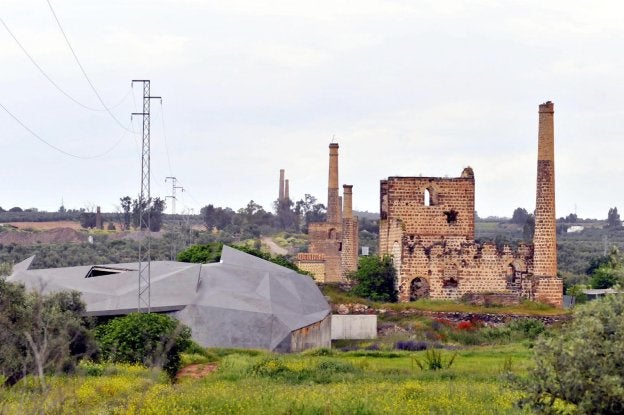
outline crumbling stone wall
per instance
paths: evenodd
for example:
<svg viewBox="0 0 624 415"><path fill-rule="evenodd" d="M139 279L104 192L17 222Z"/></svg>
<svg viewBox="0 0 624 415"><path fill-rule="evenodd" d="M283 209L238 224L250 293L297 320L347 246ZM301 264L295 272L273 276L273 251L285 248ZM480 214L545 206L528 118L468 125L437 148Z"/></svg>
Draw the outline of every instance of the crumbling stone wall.
<svg viewBox="0 0 624 415"><path fill-rule="evenodd" d="M522 279L527 277L532 263L530 248L522 247L515 253L507 246L500 252L491 244L478 245L474 241L474 172L467 167L458 178L408 177L392 177L381 181L380 253L393 256L397 270L399 297L400 301L408 301L423 297L442 299L458 299L468 293L481 292L516 292L520 295L523 289Z"/></svg>
<svg viewBox="0 0 624 415"><path fill-rule="evenodd" d="M458 299L469 293L509 293L562 307L563 281L557 277L554 172L554 152L553 103L547 102L539 107L538 168L536 203L536 225L534 246L522 245L513 252L507 245L500 250L491 244L477 244L474 240L474 171L468 167L457 178L415 177L391 177L380 182L380 254L392 255L398 275L397 284L400 301L409 301L421 297L444 299Z"/></svg>

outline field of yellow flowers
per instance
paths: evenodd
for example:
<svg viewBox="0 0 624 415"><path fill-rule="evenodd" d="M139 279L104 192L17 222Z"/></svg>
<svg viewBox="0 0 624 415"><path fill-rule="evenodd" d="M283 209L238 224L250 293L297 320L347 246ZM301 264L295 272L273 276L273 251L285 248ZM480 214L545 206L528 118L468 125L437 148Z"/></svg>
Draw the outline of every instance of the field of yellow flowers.
<svg viewBox="0 0 624 415"><path fill-rule="evenodd" d="M511 371L520 375L525 373L530 361L530 350L522 344L476 347L458 350L451 366L435 371L420 367L424 361L426 352L388 351L359 351L343 352L320 349L299 354L279 355L257 351L218 350L213 353L219 369L200 379L182 379L172 386L161 373L138 366L83 363L75 375L50 377L47 391L42 393L34 379L26 378L13 388L0 390L0 414L52 413L57 414L377 414L517 414L525 412L513 406L520 394L505 385L501 374ZM456 352L443 349L442 360L448 363Z"/></svg>

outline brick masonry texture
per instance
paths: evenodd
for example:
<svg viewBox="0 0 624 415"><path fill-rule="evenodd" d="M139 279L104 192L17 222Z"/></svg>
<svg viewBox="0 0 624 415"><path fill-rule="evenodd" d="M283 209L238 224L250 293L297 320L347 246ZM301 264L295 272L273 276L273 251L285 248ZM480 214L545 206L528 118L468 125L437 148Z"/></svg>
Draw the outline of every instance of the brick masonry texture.
<svg viewBox="0 0 624 415"><path fill-rule="evenodd" d="M352 215L352 185L343 185L343 197L339 195L338 155L339 145L333 142L329 147L328 201L327 206L327 222L310 223L308 227L309 242L308 253L297 254L296 265L303 270L311 272L317 282L341 282L345 280L348 273L357 270L359 246L358 218Z"/></svg>
<svg viewBox="0 0 624 415"><path fill-rule="evenodd" d="M466 295L477 293L494 293L511 294L562 307L563 281L557 277L555 212L553 103L549 102L539 106L538 169L536 192L536 225L534 245L521 245L514 252L507 246L500 250L491 244L479 244L474 241L475 178L472 169L468 167L457 178L415 177L390 177L380 182L380 226L379 253L392 256L398 274L397 285L400 301L408 301L424 297L439 299L458 299Z"/></svg>

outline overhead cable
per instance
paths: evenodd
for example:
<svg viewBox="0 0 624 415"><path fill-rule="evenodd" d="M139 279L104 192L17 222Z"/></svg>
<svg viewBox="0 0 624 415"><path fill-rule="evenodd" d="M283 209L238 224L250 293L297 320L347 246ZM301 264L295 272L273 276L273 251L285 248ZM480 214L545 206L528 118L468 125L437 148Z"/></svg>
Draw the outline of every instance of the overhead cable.
<svg viewBox="0 0 624 415"><path fill-rule="evenodd" d="M57 24L59 29L63 36L67 45L71 52L80 70L104 109L115 121L121 128L126 130L134 134L138 132L136 132L125 127L111 111L109 107L105 104L101 97L99 93L91 81L73 48L51 4L50 0L46 0Z"/></svg>
<svg viewBox="0 0 624 415"><path fill-rule="evenodd" d="M164 112L162 104L162 101L160 102L161 106L161 118L163 133L165 147L167 159L169 170L170 175L173 176L172 170L171 163L170 155L168 147L166 130L165 125Z"/></svg>
<svg viewBox="0 0 624 415"><path fill-rule="evenodd" d="M27 131L33 136L40 141L51 148L67 156L75 158L84 160L100 158L108 154L114 150L121 142L127 133L124 130L118 140L109 148L105 151L96 155L86 156L71 153L51 143L43 138L35 132L23 122L15 115L11 112L0 102L0 107L11 117L23 128Z"/></svg>
<svg viewBox="0 0 624 415"><path fill-rule="evenodd" d="M107 111L103 108L95 108L81 102L75 98L57 84L36 61L6 24L1 17L0 21L9 34L22 51L31 62L48 81L63 95L76 104L88 110L98 112ZM128 97L132 91L130 87L121 100L108 108L114 109L123 103Z"/></svg>

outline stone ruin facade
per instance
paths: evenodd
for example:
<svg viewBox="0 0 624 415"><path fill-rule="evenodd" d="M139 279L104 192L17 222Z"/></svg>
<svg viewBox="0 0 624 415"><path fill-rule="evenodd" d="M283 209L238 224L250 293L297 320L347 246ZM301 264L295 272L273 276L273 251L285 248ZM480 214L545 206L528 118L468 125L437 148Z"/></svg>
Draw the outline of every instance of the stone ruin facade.
<svg viewBox="0 0 624 415"><path fill-rule="evenodd" d="M458 299L470 293L506 293L562 307L563 281L557 275L554 169L554 107L551 101L539 106L538 161L534 245L521 245L514 251L507 245L500 251L493 243L478 244L474 239L475 176L471 167L465 168L458 178L419 177L390 177L380 183L380 254L392 255L397 272L397 286L400 301L406 302L420 298L447 299Z"/></svg>
<svg viewBox="0 0 624 415"><path fill-rule="evenodd" d="M343 185L343 196L339 196L338 143L330 143L329 148L329 167L327 217L325 222L315 222L308 225L309 244L308 253L298 253L296 260L296 264L300 269L311 272L317 282L337 282L344 281L348 273L357 270L359 245L358 218L352 214L352 185Z"/></svg>

